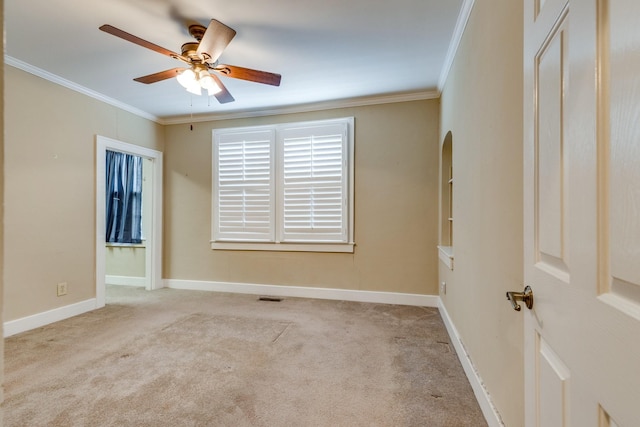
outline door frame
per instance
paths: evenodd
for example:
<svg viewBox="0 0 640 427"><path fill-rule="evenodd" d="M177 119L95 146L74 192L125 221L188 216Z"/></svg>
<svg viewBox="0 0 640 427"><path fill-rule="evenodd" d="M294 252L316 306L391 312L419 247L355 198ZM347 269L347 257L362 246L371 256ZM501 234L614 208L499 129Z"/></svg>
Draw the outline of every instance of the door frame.
<svg viewBox="0 0 640 427"><path fill-rule="evenodd" d="M103 308L106 303L106 285L105 281L106 269L105 261L106 251L105 226L106 222L105 206L106 182L106 151L115 151L138 156L151 160L152 164L152 174L151 221L150 234L147 238L147 243L145 259L145 281L147 290L155 290L163 287L162 276L162 229L163 159L162 152L109 138L96 134L96 254L95 269L96 275L95 279L96 285L96 308Z"/></svg>

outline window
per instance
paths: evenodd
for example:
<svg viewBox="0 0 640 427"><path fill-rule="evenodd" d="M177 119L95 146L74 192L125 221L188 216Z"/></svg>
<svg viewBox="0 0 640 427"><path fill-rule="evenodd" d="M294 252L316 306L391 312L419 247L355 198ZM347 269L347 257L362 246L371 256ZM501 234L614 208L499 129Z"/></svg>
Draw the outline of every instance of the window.
<svg viewBox="0 0 640 427"><path fill-rule="evenodd" d="M140 157L118 152L106 151L106 234L105 239L106 243L129 244L141 244L142 238L142 158Z"/></svg>
<svg viewBox="0 0 640 427"><path fill-rule="evenodd" d="M353 252L353 118L244 128L221 129L213 131L213 164L212 249Z"/></svg>
<svg viewBox="0 0 640 427"><path fill-rule="evenodd" d="M273 240L273 221L274 195L272 189L274 185L274 132L270 130L223 133L219 133L215 139L214 156L214 172L217 178L214 199L216 203L214 204L216 231L214 240L268 242Z"/></svg>

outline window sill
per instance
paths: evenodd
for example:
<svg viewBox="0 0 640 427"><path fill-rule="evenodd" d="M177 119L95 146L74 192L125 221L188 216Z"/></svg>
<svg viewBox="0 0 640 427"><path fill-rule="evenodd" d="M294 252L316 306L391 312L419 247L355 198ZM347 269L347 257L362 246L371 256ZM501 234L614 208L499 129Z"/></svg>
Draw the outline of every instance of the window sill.
<svg viewBox="0 0 640 427"><path fill-rule="evenodd" d="M439 257L442 262L451 270L453 270L454 251L452 246L442 246L438 246Z"/></svg>
<svg viewBox="0 0 640 427"><path fill-rule="evenodd" d="M294 252L318 252L341 253L354 253L355 243L318 243L310 244L288 243L280 243L232 242L211 241L211 248L214 250L228 250L251 251L271 251Z"/></svg>
<svg viewBox="0 0 640 427"><path fill-rule="evenodd" d="M143 239L143 243L138 244L130 243L111 243L107 242L105 245L106 247L125 248L145 248L146 246Z"/></svg>

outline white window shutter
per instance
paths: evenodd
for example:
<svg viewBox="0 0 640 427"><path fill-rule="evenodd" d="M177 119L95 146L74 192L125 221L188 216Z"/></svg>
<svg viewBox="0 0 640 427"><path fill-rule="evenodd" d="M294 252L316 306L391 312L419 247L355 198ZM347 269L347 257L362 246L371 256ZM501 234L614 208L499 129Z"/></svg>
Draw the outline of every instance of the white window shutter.
<svg viewBox="0 0 640 427"><path fill-rule="evenodd" d="M331 243L348 241L347 227L348 223L347 211L348 207L347 138L347 123L333 123L329 124L282 129L279 136L281 167L279 181L280 186L281 222L280 239L284 242L322 242Z"/></svg>
<svg viewBox="0 0 640 427"><path fill-rule="evenodd" d="M214 225L214 241L256 241L273 242L275 237L274 214L274 151L275 139L274 130L244 131L215 134L214 151L214 199L213 205Z"/></svg>

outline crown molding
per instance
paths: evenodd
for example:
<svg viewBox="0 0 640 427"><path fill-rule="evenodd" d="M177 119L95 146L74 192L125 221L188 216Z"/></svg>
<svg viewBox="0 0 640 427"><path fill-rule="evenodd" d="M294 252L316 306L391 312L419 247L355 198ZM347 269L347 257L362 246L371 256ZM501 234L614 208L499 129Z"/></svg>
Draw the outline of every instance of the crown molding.
<svg viewBox="0 0 640 427"><path fill-rule="evenodd" d="M141 117L155 122L160 123L160 118L145 111L138 109L80 85L49 72L5 54L4 59L5 64L21 70L67 88L85 95L105 103L116 107Z"/></svg>
<svg viewBox="0 0 640 427"><path fill-rule="evenodd" d="M475 0L464 0L454 31L445 60L443 65L438 83L438 93L442 92L455 58L457 51L465 30L475 3Z"/></svg>
<svg viewBox="0 0 640 427"><path fill-rule="evenodd" d="M162 125L167 125L257 117L290 114L363 106L439 98L446 82L476 0L464 0L461 8L443 66L441 71L436 89L406 93L346 99L279 107L268 109L260 109L201 115L195 117L185 116L178 116L161 118L142 110L109 97L5 54L4 60L6 64L72 90Z"/></svg>
<svg viewBox="0 0 640 427"><path fill-rule="evenodd" d="M10 56L5 54L4 61L8 65L103 102L162 125L167 125L226 120L300 113L345 108L433 99L440 98L440 90L436 89L374 96L344 99L280 107L268 109L261 109L229 112L194 116L180 116L161 118L144 111L121 102L56 75Z"/></svg>
<svg viewBox="0 0 640 427"><path fill-rule="evenodd" d="M415 92L346 99L281 107L269 109L251 110L203 115L193 116L181 116L165 118L160 119L159 123L165 125L183 124L201 122L226 120L279 115L301 113L343 108L358 107L372 105L377 105L391 103L406 102L440 98L440 92L436 90L428 90Z"/></svg>

